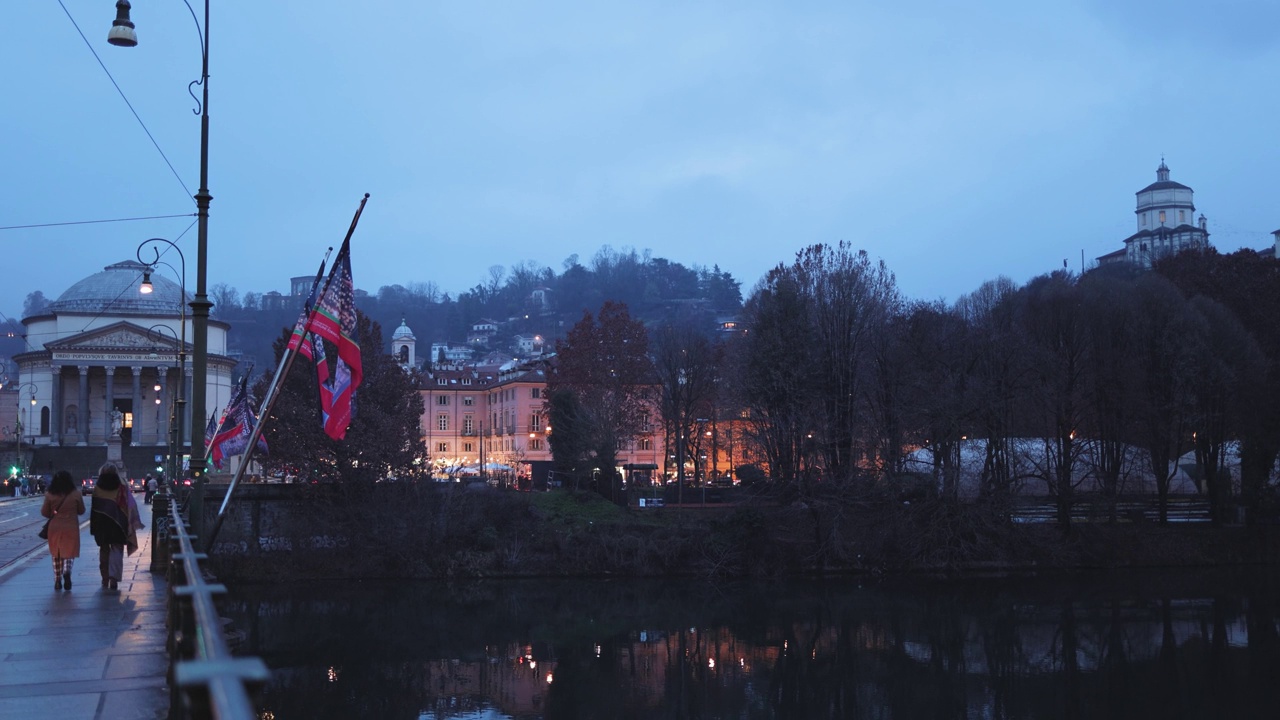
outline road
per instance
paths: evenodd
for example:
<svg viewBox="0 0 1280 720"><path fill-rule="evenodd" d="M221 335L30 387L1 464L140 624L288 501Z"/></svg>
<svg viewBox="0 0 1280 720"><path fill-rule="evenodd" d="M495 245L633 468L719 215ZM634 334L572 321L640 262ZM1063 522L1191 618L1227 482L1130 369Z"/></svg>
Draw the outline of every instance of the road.
<svg viewBox="0 0 1280 720"><path fill-rule="evenodd" d="M2 571L24 555L44 543L37 534L45 519L40 514L43 496L21 498L0 502L0 571Z"/></svg>

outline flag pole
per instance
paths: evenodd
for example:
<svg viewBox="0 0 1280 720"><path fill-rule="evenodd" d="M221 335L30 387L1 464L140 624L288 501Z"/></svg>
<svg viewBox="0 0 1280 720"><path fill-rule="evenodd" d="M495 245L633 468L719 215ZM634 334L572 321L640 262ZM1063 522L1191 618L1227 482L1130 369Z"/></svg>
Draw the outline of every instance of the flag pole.
<svg viewBox="0 0 1280 720"><path fill-rule="evenodd" d="M296 348L288 348L282 357L275 376L269 386L259 410L259 418L250 436L247 447L240 464L225 495L208 537L205 548L207 553L211 549L225 517L226 511L233 493L248 466L274 403L278 396L281 381L287 374L301 346L301 341ZM360 202L342 244L348 245L370 195L366 192ZM301 336L304 343L311 326L313 313L308 309ZM326 253L317 277L317 283L332 250L331 246ZM327 291L332 278L332 274L325 278L324 290L316 298L322 297Z"/></svg>

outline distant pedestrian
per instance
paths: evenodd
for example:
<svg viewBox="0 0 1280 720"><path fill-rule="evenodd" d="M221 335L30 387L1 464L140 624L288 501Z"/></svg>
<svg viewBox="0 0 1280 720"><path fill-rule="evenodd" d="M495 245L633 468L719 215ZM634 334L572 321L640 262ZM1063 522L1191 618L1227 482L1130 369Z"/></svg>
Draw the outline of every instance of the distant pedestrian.
<svg viewBox="0 0 1280 720"><path fill-rule="evenodd" d="M85 506L82 495L69 472L62 469L55 474L44 499L41 511L42 516L49 518L47 540L55 575L55 590L72 590L72 571L74 560L80 556L80 537L79 516L85 513Z"/></svg>
<svg viewBox="0 0 1280 720"><path fill-rule="evenodd" d="M116 590L123 574L123 555L126 547L130 555L138 549L136 530L142 527L135 502L131 493L121 480L115 464L107 463L101 469L93 492L90 530L100 548L99 556L102 587Z"/></svg>
<svg viewBox="0 0 1280 720"><path fill-rule="evenodd" d="M147 474L144 483L144 504L151 504L157 490L157 483L155 479L151 474Z"/></svg>

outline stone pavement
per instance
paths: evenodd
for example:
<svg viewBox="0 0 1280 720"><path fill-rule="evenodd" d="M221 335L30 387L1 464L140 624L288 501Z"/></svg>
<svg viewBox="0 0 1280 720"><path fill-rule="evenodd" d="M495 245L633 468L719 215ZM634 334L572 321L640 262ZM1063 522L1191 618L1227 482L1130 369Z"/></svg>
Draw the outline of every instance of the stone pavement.
<svg viewBox="0 0 1280 720"><path fill-rule="evenodd" d="M123 577L118 591L103 590L98 569L98 549L88 531L87 513L81 531L81 557L75 560L72 591L55 591L53 571L46 545L33 535L40 548L0 573L0 718L49 717L76 719L158 719L167 717L169 707L166 643L166 579L149 573L150 553L151 506L143 504L138 494L140 514L146 528L139 532L140 551L125 557Z"/></svg>

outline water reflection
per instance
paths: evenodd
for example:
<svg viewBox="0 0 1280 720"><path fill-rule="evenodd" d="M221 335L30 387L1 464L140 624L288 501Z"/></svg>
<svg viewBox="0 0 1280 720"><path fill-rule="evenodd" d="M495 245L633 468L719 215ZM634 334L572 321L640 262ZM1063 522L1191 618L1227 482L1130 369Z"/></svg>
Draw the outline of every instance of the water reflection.
<svg viewBox="0 0 1280 720"><path fill-rule="evenodd" d="M1075 576L1036 580L916 583L868 588L842 583L706 584L629 581L495 582L464 585L416 584L236 588L225 611L247 635L241 652L260 654L274 671L259 705L278 719L307 718L1131 718L1272 717L1280 697L1273 679L1280 662L1277 585L1271 576L1179 573Z"/></svg>

